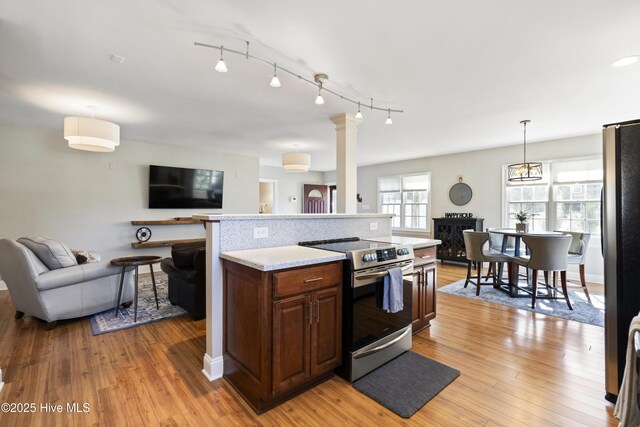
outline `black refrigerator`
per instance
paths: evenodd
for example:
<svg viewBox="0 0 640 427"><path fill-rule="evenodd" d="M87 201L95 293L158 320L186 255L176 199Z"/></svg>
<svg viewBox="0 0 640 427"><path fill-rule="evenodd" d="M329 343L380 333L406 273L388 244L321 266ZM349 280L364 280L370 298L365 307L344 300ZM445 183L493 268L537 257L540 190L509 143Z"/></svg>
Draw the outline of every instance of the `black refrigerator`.
<svg viewBox="0 0 640 427"><path fill-rule="evenodd" d="M605 125L603 132L603 150L604 178L602 212L602 247L604 259L605 297L605 319L606 399L612 402L616 401L624 370L628 332L632 318L640 312L640 120Z"/></svg>

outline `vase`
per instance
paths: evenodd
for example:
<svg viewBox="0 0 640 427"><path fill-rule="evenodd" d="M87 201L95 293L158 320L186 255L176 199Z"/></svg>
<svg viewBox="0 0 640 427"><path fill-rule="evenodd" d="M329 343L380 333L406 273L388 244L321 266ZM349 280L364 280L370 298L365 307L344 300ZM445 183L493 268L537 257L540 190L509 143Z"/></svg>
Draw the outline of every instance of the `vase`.
<svg viewBox="0 0 640 427"><path fill-rule="evenodd" d="M516 231L518 232L522 232L524 233L528 231L528 224L526 223L517 223L516 226Z"/></svg>

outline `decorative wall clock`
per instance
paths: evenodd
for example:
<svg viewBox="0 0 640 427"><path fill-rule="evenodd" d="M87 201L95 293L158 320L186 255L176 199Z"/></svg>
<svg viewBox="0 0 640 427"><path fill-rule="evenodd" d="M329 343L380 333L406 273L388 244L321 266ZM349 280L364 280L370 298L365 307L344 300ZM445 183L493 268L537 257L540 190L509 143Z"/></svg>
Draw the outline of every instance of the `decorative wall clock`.
<svg viewBox="0 0 640 427"><path fill-rule="evenodd" d="M136 239L140 242L144 242L148 241L151 237L152 234L150 229L147 227L140 227L136 232Z"/></svg>

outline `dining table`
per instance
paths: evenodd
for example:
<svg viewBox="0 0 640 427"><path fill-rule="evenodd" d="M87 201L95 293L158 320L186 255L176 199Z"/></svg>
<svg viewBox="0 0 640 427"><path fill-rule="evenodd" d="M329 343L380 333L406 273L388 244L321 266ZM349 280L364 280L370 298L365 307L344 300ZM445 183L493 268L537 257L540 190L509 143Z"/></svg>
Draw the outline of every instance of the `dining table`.
<svg viewBox="0 0 640 427"><path fill-rule="evenodd" d="M516 229L489 229L489 234L497 234L502 236L500 252L505 253L510 252L508 244L510 237L514 238L513 243L513 257L519 257L522 245L521 242L522 237L527 236L559 235L564 233L553 231L542 231L538 230L530 232L517 231ZM499 285L499 289L505 292L511 297L531 297L532 292L528 273L527 276L527 282L525 286L520 286L519 267L517 263L510 261L508 267L508 283ZM499 264L497 274L500 281L502 283L503 269L503 263Z"/></svg>

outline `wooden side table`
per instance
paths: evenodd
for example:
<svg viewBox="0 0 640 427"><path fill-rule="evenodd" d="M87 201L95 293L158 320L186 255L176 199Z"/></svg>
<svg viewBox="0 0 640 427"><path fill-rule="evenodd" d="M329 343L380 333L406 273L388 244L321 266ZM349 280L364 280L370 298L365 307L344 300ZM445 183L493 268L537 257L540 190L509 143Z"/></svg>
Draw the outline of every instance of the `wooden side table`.
<svg viewBox="0 0 640 427"><path fill-rule="evenodd" d="M153 264L161 262L162 257L158 256L129 256L114 259L110 261L111 265L122 267L118 297L115 308L115 317L118 317L118 311L121 301L124 278L126 267L135 267L135 276L134 323L137 322L138 290L138 267L142 265L149 265L157 309L159 309L159 306L155 278L153 268Z"/></svg>

